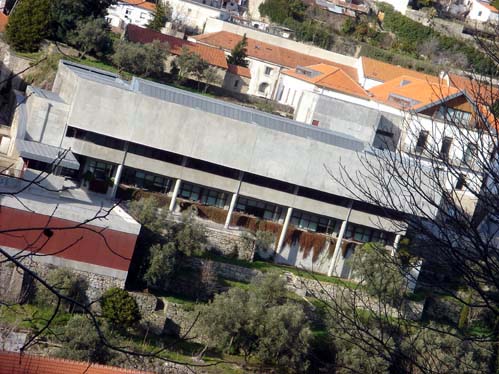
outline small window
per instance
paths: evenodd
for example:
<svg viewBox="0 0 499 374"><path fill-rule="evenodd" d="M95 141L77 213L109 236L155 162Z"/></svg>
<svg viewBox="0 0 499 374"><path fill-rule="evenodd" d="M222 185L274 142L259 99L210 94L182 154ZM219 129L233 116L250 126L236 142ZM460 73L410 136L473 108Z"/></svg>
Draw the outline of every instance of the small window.
<svg viewBox="0 0 499 374"><path fill-rule="evenodd" d="M478 16L481 16L482 15L482 11L479 11L478 14Z"/></svg>
<svg viewBox="0 0 499 374"><path fill-rule="evenodd" d="M237 88L239 85L239 80L235 80L234 84L234 88Z"/></svg>
<svg viewBox="0 0 499 374"><path fill-rule="evenodd" d="M267 76L271 74L273 70L273 68L269 67L265 67L265 75L267 75Z"/></svg>
<svg viewBox="0 0 499 374"><path fill-rule="evenodd" d="M463 190L463 189L466 185L466 177L464 174L460 174L458 177L456 184L455 189L459 191Z"/></svg>
<svg viewBox="0 0 499 374"><path fill-rule="evenodd" d="M130 10L132 9L126 9L125 13L126 15L130 15L132 11Z"/></svg>
<svg viewBox="0 0 499 374"><path fill-rule="evenodd" d="M477 156L477 145L473 143L468 143L468 144L463 156L463 162L468 165L473 163Z"/></svg>
<svg viewBox="0 0 499 374"><path fill-rule="evenodd" d="M443 160L447 160L449 156L450 149L452 142L453 139L449 137L444 137L442 144L442 146L440 152L440 158Z"/></svg>
<svg viewBox="0 0 499 374"><path fill-rule="evenodd" d="M264 94L268 93L267 92L267 88L268 90L269 84L267 83L262 83L260 84L258 89L259 93Z"/></svg>
<svg viewBox="0 0 499 374"><path fill-rule="evenodd" d="M145 19L147 14L143 12L141 12L140 17L141 19Z"/></svg>
<svg viewBox="0 0 499 374"><path fill-rule="evenodd" d="M312 125L315 126L319 126L320 121L318 120L314 120L316 119L312 120Z"/></svg>
<svg viewBox="0 0 499 374"><path fill-rule="evenodd" d="M429 132L425 130L422 130L419 135L417 142L415 151L418 153L421 153L426 146Z"/></svg>

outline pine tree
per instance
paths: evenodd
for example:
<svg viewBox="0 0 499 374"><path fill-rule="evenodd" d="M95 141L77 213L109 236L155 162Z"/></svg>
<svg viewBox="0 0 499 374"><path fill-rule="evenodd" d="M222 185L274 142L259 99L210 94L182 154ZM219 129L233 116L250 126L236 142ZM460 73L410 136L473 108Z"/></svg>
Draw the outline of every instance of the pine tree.
<svg viewBox="0 0 499 374"><path fill-rule="evenodd" d="M227 62L230 64L246 67L248 66L248 61L246 60L247 56L247 39L246 34L244 34L242 39L236 45L232 50L230 55L227 58Z"/></svg>
<svg viewBox="0 0 499 374"><path fill-rule="evenodd" d="M50 14L51 0L21 0L17 5L10 16L6 31L7 39L9 43L15 50L25 52L34 52L38 50L43 39L49 36Z"/></svg>
<svg viewBox="0 0 499 374"><path fill-rule="evenodd" d="M148 28L155 30L159 32L164 27L166 22L171 18L171 8L167 3L165 6L161 0L157 0L156 7L153 18L147 25Z"/></svg>

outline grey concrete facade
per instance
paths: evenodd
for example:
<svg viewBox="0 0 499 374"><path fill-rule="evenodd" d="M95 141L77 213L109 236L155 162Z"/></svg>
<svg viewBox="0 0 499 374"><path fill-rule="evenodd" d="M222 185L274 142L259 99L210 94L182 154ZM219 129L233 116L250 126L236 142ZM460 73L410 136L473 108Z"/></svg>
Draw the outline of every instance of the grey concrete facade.
<svg viewBox="0 0 499 374"><path fill-rule="evenodd" d="M120 165L227 192L230 196L237 192L238 196L257 199L291 209L333 218L341 222L348 213L349 204L356 199L350 188L335 181L329 173L339 176L346 166L353 174L364 168L358 157L376 157L365 150L372 137L365 134L359 124L361 134L358 138L328 129L322 129L168 87L134 78L131 82L125 82L117 75L61 61L51 95L34 91L20 110L26 110L25 136L30 139L41 140L47 144L70 149L74 154L111 163L116 167ZM234 172L234 177L191 167L183 163L157 159L125 150L129 144L147 147L191 160L199 160ZM405 233L379 208L379 215L354 204L349 219L351 223L393 233ZM101 144L75 137L67 136L69 128L91 133L106 140ZM240 173L249 174L273 183L260 183L239 179ZM345 114L339 106L336 111L338 120L345 121ZM366 112L365 117L375 124L377 116ZM411 212L410 207L400 205L399 212ZM274 187L274 183L289 186L289 190ZM127 146L107 146L114 141ZM393 186L395 193L403 186ZM280 224L285 219L281 213ZM323 195L334 197L328 200Z"/></svg>

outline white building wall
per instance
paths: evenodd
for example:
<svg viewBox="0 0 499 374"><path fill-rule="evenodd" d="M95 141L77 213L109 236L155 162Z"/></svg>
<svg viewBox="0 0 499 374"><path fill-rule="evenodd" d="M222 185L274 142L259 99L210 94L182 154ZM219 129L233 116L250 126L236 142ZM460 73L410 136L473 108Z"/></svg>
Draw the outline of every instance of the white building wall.
<svg viewBox="0 0 499 374"><path fill-rule="evenodd" d="M247 94L266 98L270 100L274 96L280 74L281 68L280 66L259 60L250 58L248 58L251 76Z"/></svg>
<svg viewBox="0 0 499 374"><path fill-rule="evenodd" d="M485 6L478 0L473 0L471 4L471 8L468 17L468 19L482 22L486 22L488 21L497 23L499 20L499 13L493 13L490 9Z"/></svg>
<svg viewBox="0 0 499 374"><path fill-rule="evenodd" d="M207 6L202 4L180 0L164 0L168 2L172 9L172 19L180 22L189 27L197 29L201 32L205 32L205 25L210 18L221 18L225 12L223 10Z"/></svg>
<svg viewBox="0 0 499 374"><path fill-rule="evenodd" d="M126 24L131 24L139 26L146 26L153 18L153 12L143 8L124 3L119 2L115 5L113 5L108 8L108 14L106 18L111 26L119 28L124 28Z"/></svg>

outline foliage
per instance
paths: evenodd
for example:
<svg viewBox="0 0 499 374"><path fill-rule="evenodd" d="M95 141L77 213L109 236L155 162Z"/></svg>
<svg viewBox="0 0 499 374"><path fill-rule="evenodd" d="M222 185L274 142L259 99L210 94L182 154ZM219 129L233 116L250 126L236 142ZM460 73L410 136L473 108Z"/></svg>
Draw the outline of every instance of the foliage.
<svg viewBox="0 0 499 374"><path fill-rule="evenodd" d="M81 57L83 57L89 53L101 58L112 50L112 40L109 34L109 27L107 22L101 18L96 18L80 21L78 21L75 31L70 34L68 38L69 40L80 52Z"/></svg>
<svg viewBox="0 0 499 374"><path fill-rule="evenodd" d="M248 61L246 60L247 56L247 38L245 33L242 38L234 47L231 51L230 55L227 58L227 62L230 64L246 67L248 66Z"/></svg>
<svg viewBox="0 0 499 374"><path fill-rule="evenodd" d="M172 11L171 7L168 2L164 3L161 1L156 1L156 8L154 13L153 18L147 25L148 28L155 30L159 32L164 27L166 22L171 19Z"/></svg>
<svg viewBox="0 0 499 374"><path fill-rule="evenodd" d="M397 48L401 51L417 57L417 48L432 38L438 40L440 55L445 53L446 59L440 63L445 64L449 62L454 63L457 61L460 68L467 67L472 67L477 73L489 75L496 73L496 69L490 57L478 50L468 42L438 33L430 27L421 24L405 16L394 10L392 6L387 4L380 4L379 7L385 14L383 23L383 27L397 36L398 44ZM462 65L467 62L467 66Z"/></svg>
<svg viewBox="0 0 499 374"><path fill-rule="evenodd" d="M83 315L77 315L70 319L59 335L62 344L56 353L57 357L78 361L105 364L111 359L112 354L99 335L92 320ZM108 329L102 323L99 327L105 336L108 336Z"/></svg>
<svg viewBox="0 0 499 374"><path fill-rule="evenodd" d="M398 262L396 258L392 258L382 244L376 243L366 243L360 248L355 253L352 261L354 265L354 277L358 279L369 293L391 304L398 304L407 291L407 282L404 276L401 274Z"/></svg>
<svg viewBox="0 0 499 374"><path fill-rule="evenodd" d="M154 232L161 232L168 228L168 206L162 205L158 199L154 197L146 197L138 200L134 200L129 203L129 212L137 221L150 230Z"/></svg>
<svg viewBox="0 0 499 374"><path fill-rule="evenodd" d="M273 248L276 242L276 235L273 233L268 231L258 230L257 230L255 234L255 251L259 251L268 252L272 251Z"/></svg>
<svg viewBox="0 0 499 374"><path fill-rule="evenodd" d="M305 19L305 12L307 8L306 4L300 0L267 0L259 5L259 11L261 15L269 17L271 21L282 24L289 18L300 22Z"/></svg>
<svg viewBox="0 0 499 374"><path fill-rule="evenodd" d="M174 226L174 242L178 251L187 256L196 255L198 256L203 254L206 248L207 241L207 237L203 226L197 223L191 215L184 215L181 222Z"/></svg>
<svg viewBox="0 0 499 374"><path fill-rule="evenodd" d="M171 278L174 273L177 260L177 251L175 247L175 244L171 242L163 245L159 244L154 244L150 249L150 254L149 265L144 275L144 279L148 287L154 289L160 289L164 290L168 289Z"/></svg>
<svg viewBox="0 0 499 374"><path fill-rule="evenodd" d="M100 301L102 316L108 320L112 325L120 329L125 329L131 327L140 320L141 316L136 300L126 291L118 288L111 288L103 294Z"/></svg>
<svg viewBox="0 0 499 374"><path fill-rule="evenodd" d="M102 18L107 14L108 7L116 2L116 0L59 0L52 2L50 10L51 27L50 29L52 38L62 41L66 40L67 35L76 29L78 22L84 22L89 19Z"/></svg>
<svg viewBox="0 0 499 374"><path fill-rule="evenodd" d="M162 43L157 40L147 44L139 44L121 40L116 44L114 53L111 58L114 64L118 67L120 71L126 71L133 74L145 77L157 76L163 73L165 61L168 55L169 49L167 43Z"/></svg>
<svg viewBox="0 0 499 374"><path fill-rule="evenodd" d="M38 50L42 41L50 35L50 23L49 12L51 0L20 0L10 16L6 31L6 36L9 43L15 50L25 52L34 52Z"/></svg>
<svg viewBox="0 0 499 374"><path fill-rule="evenodd" d="M86 294L88 287L88 285L85 279L70 270L62 268L57 268L49 272L46 278L47 282L57 291L62 295L72 299L81 304L86 305L88 301ZM54 306L57 302L57 298L52 291L40 284L37 284L35 299L38 305ZM62 304L65 309L72 312L79 309L71 302L66 300L62 300Z"/></svg>
<svg viewBox="0 0 499 374"><path fill-rule="evenodd" d="M355 30L356 26L355 20L353 18L347 17L345 21L343 22L341 30L344 34L348 35L352 34Z"/></svg>
<svg viewBox="0 0 499 374"><path fill-rule="evenodd" d="M242 352L246 360L254 356L264 363L273 364L293 370L302 371L309 365L306 356L309 349L311 335L303 309L300 305L292 302L286 298L285 281L275 273L269 275L257 277L248 289L232 288L224 294L218 294L210 304L199 306L200 318L200 330L209 340L211 344L227 351Z"/></svg>
<svg viewBox="0 0 499 374"><path fill-rule="evenodd" d="M181 81L184 81L191 77L198 81L201 80L205 71L209 65L197 54L188 50L186 47L183 47L180 55L176 58L175 63L178 68L178 76Z"/></svg>

